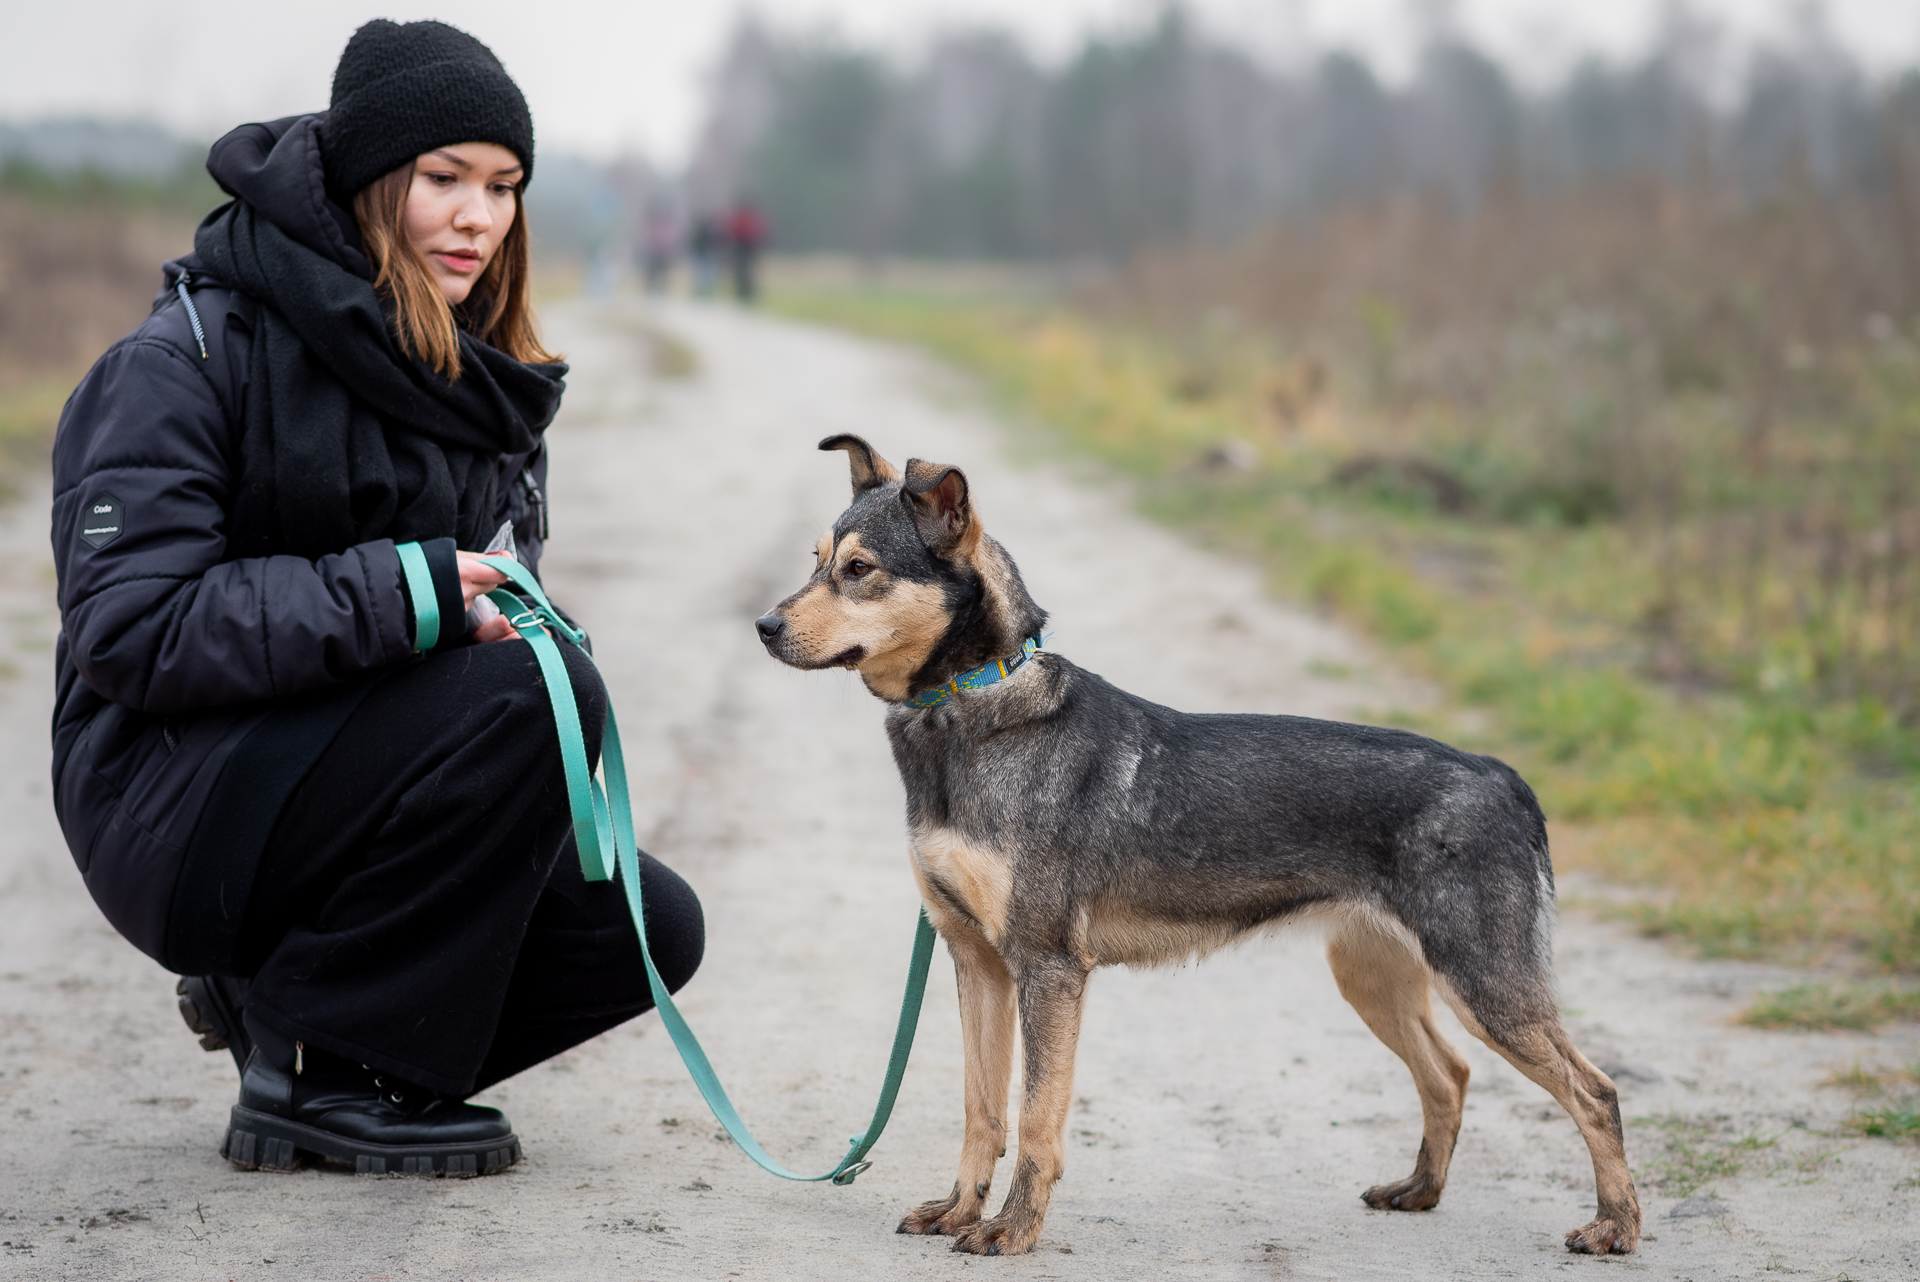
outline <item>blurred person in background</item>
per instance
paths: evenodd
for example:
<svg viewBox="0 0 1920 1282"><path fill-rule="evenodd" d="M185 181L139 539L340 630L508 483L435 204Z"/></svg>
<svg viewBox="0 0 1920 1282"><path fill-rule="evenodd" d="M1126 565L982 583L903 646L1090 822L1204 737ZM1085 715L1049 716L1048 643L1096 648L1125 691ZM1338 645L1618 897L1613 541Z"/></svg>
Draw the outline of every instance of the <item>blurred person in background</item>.
<svg viewBox="0 0 1920 1282"><path fill-rule="evenodd" d="M703 213L694 220L688 241L694 293L700 297L710 297L716 292L722 254L725 247L725 235L720 217L711 213Z"/></svg>
<svg viewBox="0 0 1920 1282"><path fill-rule="evenodd" d="M536 571L547 532L545 431L560 404L566 367L540 343L531 309L524 193L534 162L532 120L520 91L488 48L450 25L378 21L356 31L337 65L328 112L241 126L213 145L206 167L232 199L200 224L193 255L167 264L151 317L99 359L68 402L55 440L53 538L60 606L53 770L57 814L90 893L119 932L182 979L182 1011L210 1049L231 1048L243 1079L222 1153L239 1164L285 1167L312 1153L374 1171L488 1172L517 1161L521 1149L505 1117L466 1098L652 1007L622 889L585 882L577 861L553 715L531 650L502 616L480 621L475 600L505 579L481 553L505 548ZM698 899L672 871L642 856L649 931L666 983L677 989L700 963L704 928ZM607 699L591 664L568 654L590 753L596 755Z"/></svg>
<svg viewBox="0 0 1920 1282"><path fill-rule="evenodd" d="M769 235L768 224L755 203L748 197L735 202L726 219L725 236L730 262L734 297L740 302L751 303L757 299L759 259Z"/></svg>
<svg viewBox="0 0 1920 1282"><path fill-rule="evenodd" d="M653 205L646 213L642 238L642 267L645 290L651 294L664 294L670 285L673 266L678 255L681 236L678 219L673 210L662 205Z"/></svg>

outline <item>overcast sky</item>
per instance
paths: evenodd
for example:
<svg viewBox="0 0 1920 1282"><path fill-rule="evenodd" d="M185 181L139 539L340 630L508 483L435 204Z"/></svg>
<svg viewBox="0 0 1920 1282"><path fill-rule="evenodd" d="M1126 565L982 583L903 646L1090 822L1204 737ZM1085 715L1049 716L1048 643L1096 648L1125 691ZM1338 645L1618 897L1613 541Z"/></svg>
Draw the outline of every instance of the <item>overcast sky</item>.
<svg viewBox="0 0 1920 1282"><path fill-rule="evenodd" d="M440 18L474 32L497 52L530 99L541 145L602 156L635 149L670 163L683 153L699 116L703 80L742 7L731 0L463 0L459 4L363 3L359 0L70 0L0 0L0 118L19 120L66 113L149 118L207 139L238 123L324 107L333 65L351 30L370 17ZM1274 58L1305 46L1339 44L1369 53L1390 71L1406 66L1422 13L1445 12L1524 73L1549 77L1585 48L1622 54L1641 46L1669 0L1195 0L1187 7ZM932 28L986 21L1016 30L1044 55L1058 55L1088 26L1108 26L1158 6L1138 0L760 0L756 10L782 25L834 25L849 35L907 51ZM1878 71L1920 60L1920 4L1913 0L1828 0L1822 7L1839 38ZM1798 0L1692 0L1691 9L1717 18L1739 42L1786 29Z"/></svg>

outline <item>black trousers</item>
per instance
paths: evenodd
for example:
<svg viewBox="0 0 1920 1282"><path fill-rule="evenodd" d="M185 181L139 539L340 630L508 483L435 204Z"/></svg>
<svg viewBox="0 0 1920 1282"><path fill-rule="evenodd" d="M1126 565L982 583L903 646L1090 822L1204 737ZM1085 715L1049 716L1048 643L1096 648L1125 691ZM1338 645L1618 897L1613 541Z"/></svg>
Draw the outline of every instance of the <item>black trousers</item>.
<svg viewBox="0 0 1920 1282"><path fill-rule="evenodd" d="M587 883L580 872L551 707L531 648L520 640L455 649L417 661L385 678L368 694L285 806L272 832L241 924L236 968L255 977L247 998L247 1018L294 1039L449 1096L469 1095L650 1009L653 1004L623 890L616 882ZM641 879L650 942L663 979L675 991L693 974L704 952L704 923L697 897L675 873L643 854ZM592 758L596 760L608 701L593 667L563 643Z"/></svg>

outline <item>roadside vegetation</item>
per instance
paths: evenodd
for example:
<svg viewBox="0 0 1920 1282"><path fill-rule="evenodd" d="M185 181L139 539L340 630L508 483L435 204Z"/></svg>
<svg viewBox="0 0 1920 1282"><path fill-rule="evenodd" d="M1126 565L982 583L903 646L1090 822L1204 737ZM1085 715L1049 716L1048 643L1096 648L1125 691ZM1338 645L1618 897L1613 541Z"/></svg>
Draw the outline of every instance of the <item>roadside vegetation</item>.
<svg viewBox="0 0 1920 1282"><path fill-rule="evenodd" d="M1920 990L1890 982L1876 983L1853 982L1798 985L1766 994L1756 999L1742 1015L1742 1022L1764 1028L1819 1030L1836 1029L1870 1030L1893 1020L1920 1019Z"/></svg>
<svg viewBox="0 0 1920 1282"><path fill-rule="evenodd" d="M1764 207L1618 191L1482 211L1474 220L1405 204L1288 224L1233 248L1167 250L1050 302L908 287L814 288L775 300L785 311L917 344L971 373L1042 442L1094 456L1133 479L1146 511L1266 564L1278 592L1315 602L1372 635L1451 696L1429 729L1512 761L1536 785L1553 825L1557 866L1592 871L1642 892L1608 908L1714 955L1819 960L1911 977L1920 963L1920 345L1912 273L1898 268L1917 229L1895 203L1791 201ZM1916 1012L1905 978L1850 994L1783 998L1755 1023L1860 1026Z"/></svg>
<svg viewBox="0 0 1920 1282"><path fill-rule="evenodd" d="M89 363L144 316L161 283L159 264L190 249L193 226L222 196L203 173L186 171L168 180L110 177L88 171L60 174L17 161L0 166L0 490L13 490L29 469L44 466L45 449L65 399Z"/></svg>

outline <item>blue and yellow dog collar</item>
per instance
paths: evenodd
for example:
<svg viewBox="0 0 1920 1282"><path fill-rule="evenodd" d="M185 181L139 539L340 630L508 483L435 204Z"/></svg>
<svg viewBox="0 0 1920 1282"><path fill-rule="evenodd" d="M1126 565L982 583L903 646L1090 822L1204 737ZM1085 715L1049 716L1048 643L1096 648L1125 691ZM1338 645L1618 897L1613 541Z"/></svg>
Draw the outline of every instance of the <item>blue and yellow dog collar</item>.
<svg viewBox="0 0 1920 1282"><path fill-rule="evenodd" d="M911 705L922 709L936 707L965 690L979 690L1001 682L1022 668L1041 648L1044 638L1034 635L1026 639L1020 652L1006 658L994 660L956 676L943 685L914 696L906 701Z"/></svg>

